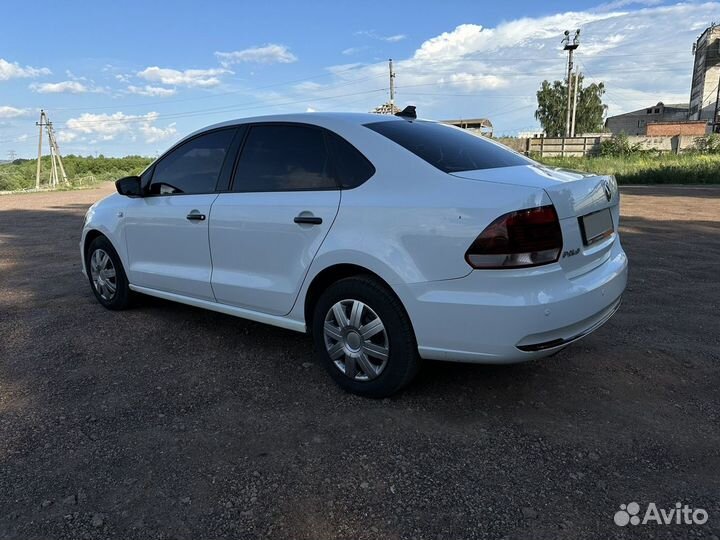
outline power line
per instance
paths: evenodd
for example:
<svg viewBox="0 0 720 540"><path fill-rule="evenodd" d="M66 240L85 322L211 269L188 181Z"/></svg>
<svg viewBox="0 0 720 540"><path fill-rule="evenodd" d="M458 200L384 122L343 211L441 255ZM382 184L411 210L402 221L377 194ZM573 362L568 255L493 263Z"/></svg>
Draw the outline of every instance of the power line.
<svg viewBox="0 0 720 540"><path fill-rule="evenodd" d="M325 77L342 74L352 71L360 70L363 66L355 66L350 68L302 78L256 87L247 88L217 93L201 96L150 102L130 104L122 104L123 108L130 108L148 106L153 106L201 100L253 92L283 86L305 82ZM93 110L112 109L117 108L117 105L109 105L107 106L83 107L61 108L53 108L54 111L59 112L79 110ZM376 75L368 77L359 80L365 80L378 77L383 75ZM348 84L354 84L357 80L348 81Z"/></svg>

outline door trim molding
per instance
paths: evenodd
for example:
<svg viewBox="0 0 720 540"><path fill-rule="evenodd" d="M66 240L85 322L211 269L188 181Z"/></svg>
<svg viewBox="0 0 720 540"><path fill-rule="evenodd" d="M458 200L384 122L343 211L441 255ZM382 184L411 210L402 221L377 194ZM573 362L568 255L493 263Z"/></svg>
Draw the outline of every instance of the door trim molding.
<svg viewBox="0 0 720 540"><path fill-rule="evenodd" d="M178 294L130 284L129 286L131 290L144 294L197 307L214 311L254 321L304 333L306 332L306 327L305 323L282 316L271 315L251 310L220 303L185 296Z"/></svg>

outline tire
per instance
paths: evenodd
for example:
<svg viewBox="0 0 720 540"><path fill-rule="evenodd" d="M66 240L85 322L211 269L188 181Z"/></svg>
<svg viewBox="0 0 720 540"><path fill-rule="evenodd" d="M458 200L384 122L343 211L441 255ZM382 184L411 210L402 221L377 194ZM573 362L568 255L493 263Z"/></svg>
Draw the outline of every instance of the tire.
<svg viewBox="0 0 720 540"><path fill-rule="evenodd" d="M348 392L371 398L383 398L398 392L409 384L418 372L420 363L415 336L410 320L401 303L389 289L377 280L368 276L357 276L343 279L333 284L324 291L318 300L313 311L312 333L317 356L337 384Z"/></svg>
<svg viewBox="0 0 720 540"><path fill-rule="evenodd" d="M91 243L86 253L86 269L91 288L98 302L106 308L112 310L121 310L129 307L131 299L131 293L126 275L120 259L116 251L108 239L104 236L98 236Z"/></svg>

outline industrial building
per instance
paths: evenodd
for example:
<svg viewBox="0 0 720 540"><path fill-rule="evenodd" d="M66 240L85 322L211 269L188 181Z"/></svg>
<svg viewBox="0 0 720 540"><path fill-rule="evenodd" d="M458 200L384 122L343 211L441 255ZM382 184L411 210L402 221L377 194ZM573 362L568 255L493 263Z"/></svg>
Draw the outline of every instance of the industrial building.
<svg viewBox="0 0 720 540"><path fill-rule="evenodd" d="M720 132L720 117L718 117L718 98L720 94L720 26L713 23L699 37L693 46L694 64L689 104L665 104L661 102L638 110L609 117L606 121L606 129L612 133L643 136L678 135L691 135L700 136L711 130Z"/></svg>

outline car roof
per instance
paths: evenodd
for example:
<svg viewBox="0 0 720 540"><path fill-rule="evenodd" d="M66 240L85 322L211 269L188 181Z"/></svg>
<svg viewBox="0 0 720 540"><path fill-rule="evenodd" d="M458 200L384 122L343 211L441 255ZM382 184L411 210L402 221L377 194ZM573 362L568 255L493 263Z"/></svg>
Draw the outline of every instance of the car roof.
<svg viewBox="0 0 720 540"><path fill-rule="evenodd" d="M370 123L390 121L403 121L403 118L392 115L369 113L331 112L309 112L300 113L269 115L236 119L218 123L202 128L190 134L181 140L215 129L251 123L268 122L286 122L303 123L325 127L332 129L333 126L352 125L362 125Z"/></svg>

